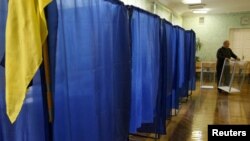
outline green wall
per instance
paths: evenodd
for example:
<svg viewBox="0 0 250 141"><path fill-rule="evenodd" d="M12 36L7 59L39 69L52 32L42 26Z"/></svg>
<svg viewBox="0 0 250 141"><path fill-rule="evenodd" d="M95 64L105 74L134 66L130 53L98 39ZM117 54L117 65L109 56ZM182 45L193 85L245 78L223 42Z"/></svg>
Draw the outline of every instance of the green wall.
<svg viewBox="0 0 250 141"><path fill-rule="evenodd" d="M199 56L202 62L203 61L215 61L216 59L216 53L218 48L222 46L223 41L228 39L229 41L229 30L232 28L250 28L250 24L246 25L242 25L241 23L241 19L244 15L250 18L250 12L245 13L225 14L203 15L191 16L187 16L183 17L183 27L186 29L192 29L195 31L197 38L199 38L202 44L203 45L201 50L197 52L197 56ZM204 17L204 23L199 23L199 21L200 17Z"/></svg>

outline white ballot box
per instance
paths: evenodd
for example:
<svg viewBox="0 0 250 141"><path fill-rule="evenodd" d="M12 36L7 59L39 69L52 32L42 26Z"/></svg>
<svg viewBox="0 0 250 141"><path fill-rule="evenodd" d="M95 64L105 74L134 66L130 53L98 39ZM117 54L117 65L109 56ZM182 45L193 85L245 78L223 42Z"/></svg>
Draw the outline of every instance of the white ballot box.
<svg viewBox="0 0 250 141"><path fill-rule="evenodd" d="M215 83L216 67L216 63L214 62L202 62L201 64L201 68L200 83L200 87L203 88L207 88L209 89L214 88Z"/></svg>
<svg viewBox="0 0 250 141"><path fill-rule="evenodd" d="M218 88L226 92L231 93L239 93L241 90L241 88L246 76L247 67L248 63L245 61L239 61L227 59L225 59L221 75Z"/></svg>

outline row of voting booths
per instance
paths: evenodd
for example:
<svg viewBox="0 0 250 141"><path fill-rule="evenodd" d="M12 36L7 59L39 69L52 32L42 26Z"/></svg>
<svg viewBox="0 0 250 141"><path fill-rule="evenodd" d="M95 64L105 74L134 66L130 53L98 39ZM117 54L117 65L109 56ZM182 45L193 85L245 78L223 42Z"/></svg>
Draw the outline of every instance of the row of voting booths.
<svg viewBox="0 0 250 141"><path fill-rule="evenodd" d="M36 74L25 98L19 115L14 124L10 123L9 119L6 113L5 90L5 67L0 65L0 141L128 141L132 134L147 133L155 133L155 138L167 134L166 127L169 120L172 116L172 109L176 110L180 109L181 100L189 96L189 91L195 90L195 41L196 35L193 30L186 30L169 22L152 13L133 6L125 5L119 0L55 0L45 9L48 28L48 44L51 81L51 87L45 84L43 65ZM9 9L8 0L0 0L0 59L4 58L5 53L5 34L6 24L7 15ZM51 89L52 97L52 108L48 108L47 101L46 89ZM48 118L51 112L54 117L51 123ZM15 5L20 8L24 5ZM25 18L20 15L20 19Z"/></svg>

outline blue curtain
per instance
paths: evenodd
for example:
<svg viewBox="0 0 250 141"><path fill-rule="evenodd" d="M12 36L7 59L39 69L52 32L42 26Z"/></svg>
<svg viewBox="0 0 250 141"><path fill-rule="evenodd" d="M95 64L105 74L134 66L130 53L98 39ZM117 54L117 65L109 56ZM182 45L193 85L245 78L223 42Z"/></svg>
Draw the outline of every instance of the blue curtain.
<svg viewBox="0 0 250 141"><path fill-rule="evenodd" d="M156 112L156 108L157 98L159 95L160 89L160 57L161 59L160 52L160 18L157 16L151 14L138 8L132 7L131 10L131 27L132 57L132 87L131 110L130 133L136 133L137 129L141 127L142 123L153 123Z"/></svg>
<svg viewBox="0 0 250 141"><path fill-rule="evenodd" d="M195 72L195 54L196 50L195 46L196 42L195 43L196 39L195 32L192 30L188 30L187 32L186 30L185 37L185 42L186 48L187 48L189 53L187 54L189 55L188 58L189 61L188 62L189 65L187 66L189 67L188 72L189 70L188 75L189 73L188 77L189 76L188 82L189 80L188 85L188 89L191 90L195 90L196 86L195 81L196 83Z"/></svg>
<svg viewBox="0 0 250 141"><path fill-rule="evenodd" d="M190 42L188 39L188 31L184 31L184 50L185 54L184 59L184 65L185 71L184 76L185 74L184 79L185 77L184 82L184 90L185 92L183 96L184 97L186 96L187 98L189 91L189 81L191 76L190 71L191 61L190 63L191 59L191 48L190 44L189 46Z"/></svg>
<svg viewBox="0 0 250 141"><path fill-rule="evenodd" d="M5 45L5 34L6 22L7 14L8 4L8 0L0 0L0 63L2 60L4 55ZM0 85L3 85L3 82L5 81L0 81ZM2 79L3 77L4 76L0 76ZM0 65L0 69L2 69L1 67Z"/></svg>
<svg viewBox="0 0 250 141"><path fill-rule="evenodd" d="M128 137L129 128L131 84L131 54L129 38L129 21L128 12L125 6L121 3L117 1L91 0L56 0L58 11L58 21L57 40L55 54L51 53L51 59L55 58L55 70L52 77L54 79L54 108L55 112L54 119L54 141L126 141Z"/></svg>
<svg viewBox="0 0 250 141"><path fill-rule="evenodd" d="M145 124L142 124L142 127L137 131L154 133L161 134L166 134L166 121L168 117L169 119L171 115L172 105L171 107L172 101L172 93L174 80L173 73L175 72L173 63L171 62L175 59L173 59L173 49L175 49L173 42L175 42L175 36L173 36L173 28L172 24L165 20L161 20L160 35L160 61L159 82L158 87L160 88L157 95L156 109L155 112L154 122L150 124L149 123Z"/></svg>
<svg viewBox="0 0 250 141"><path fill-rule="evenodd" d="M178 26L175 26L174 29L176 32L176 58L175 58L177 63L176 68L176 72L174 80L175 80L175 84L173 94L174 94L172 98L173 98L172 103L173 101L173 108L178 109L179 107L179 100L183 98L183 97L187 97L188 95L189 90L194 90L195 88L195 33L192 31L186 31L182 28Z"/></svg>
<svg viewBox="0 0 250 141"><path fill-rule="evenodd" d="M55 63L56 58L57 40L58 21L58 12L56 0L53 0L47 7L45 10L45 12L47 20L48 31L49 31L47 43L48 42L49 59L50 67L51 70L50 71L52 75L51 76L51 83L54 84L55 82L55 75L56 61ZM52 91L56 90L55 89L54 86L56 85L52 85Z"/></svg>
<svg viewBox="0 0 250 141"><path fill-rule="evenodd" d="M186 70L186 60L185 43L185 30L180 27L176 26L178 27L176 27L178 31L177 34L178 39L177 46L177 55L178 53L177 62L177 82L178 92L179 98L181 98L187 95L185 87L186 79L187 81Z"/></svg>
<svg viewBox="0 0 250 141"><path fill-rule="evenodd" d="M7 7L7 0L0 0L0 33L0 62L2 61L4 55L5 45L5 29L6 25ZM5 90L4 92L5 84L4 74L4 70L3 65L2 67L0 63L0 139L2 141L4 141L4 133L3 133L5 129L3 123L4 122L3 118L5 114L5 108L4 103L5 101L4 96Z"/></svg>
<svg viewBox="0 0 250 141"><path fill-rule="evenodd" d="M47 122L45 116L45 111L43 103L42 89L41 86L40 73L38 72L33 80L33 84L30 88L28 92L21 111L15 123L13 124L10 123L5 110L5 101L4 90L3 90L5 86L1 85L0 102L1 111L0 114L0 129L2 137L0 137L1 141L48 141L47 125L48 121ZM4 76L1 74L4 74L4 70L0 70L1 76ZM1 81L4 81L4 77L0 77Z"/></svg>
<svg viewBox="0 0 250 141"><path fill-rule="evenodd" d="M184 79L182 88L183 92L181 96L181 98L186 97L187 99L189 92L189 86L190 70L190 52L191 54L190 50L191 52L190 47L189 49L186 43L187 42L186 37L186 31L182 28L181 27L182 31L182 37L183 35L182 39L183 37L182 41L184 48L183 57L184 55L184 61L183 65L184 73Z"/></svg>
<svg viewBox="0 0 250 141"><path fill-rule="evenodd" d="M171 73L173 77L173 81L172 94L172 98L171 102L172 104L172 108L177 109L179 108L179 101L178 84L177 78L178 72L177 74L178 59L179 55L178 57L178 38L179 40L178 35L178 29L175 25L172 29L172 56L171 54L172 58L172 66L171 71L172 71Z"/></svg>
<svg viewBox="0 0 250 141"><path fill-rule="evenodd" d="M166 88L163 89L165 90L167 95L166 100L166 118L170 118L171 117L172 105L172 97L174 85L175 79L174 81L175 69L175 51L176 47L174 46L176 41L175 34L173 26L170 22L163 20L162 25L162 43L164 47L164 56L163 60L164 64L164 68L163 72L165 73L165 79L164 77L165 82L163 84Z"/></svg>

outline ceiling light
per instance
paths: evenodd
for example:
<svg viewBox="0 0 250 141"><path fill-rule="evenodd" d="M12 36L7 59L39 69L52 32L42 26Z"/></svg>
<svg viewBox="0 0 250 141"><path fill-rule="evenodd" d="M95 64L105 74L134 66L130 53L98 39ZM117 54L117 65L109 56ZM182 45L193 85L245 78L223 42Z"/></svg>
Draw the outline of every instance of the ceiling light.
<svg viewBox="0 0 250 141"><path fill-rule="evenodd" d="M201 3L201 0L183 0L181 1L185 4L196 4Z"/></svg>
<svg viewBox="0 0 250 141"><path fill-rule="evenodd" d="M208 11L209 10L193 10L193 13L206 14Z"/></svg>
<svg viewBox="0 0 250 141"><path fill-rule="evenodd" d="M187 8L195 10L196 9L202 9L207 5L203 4L191 4L187 6L189 7Z"/></svg>

